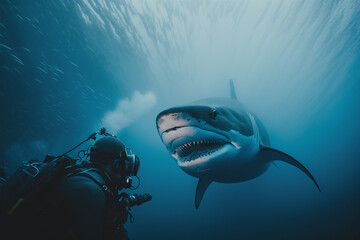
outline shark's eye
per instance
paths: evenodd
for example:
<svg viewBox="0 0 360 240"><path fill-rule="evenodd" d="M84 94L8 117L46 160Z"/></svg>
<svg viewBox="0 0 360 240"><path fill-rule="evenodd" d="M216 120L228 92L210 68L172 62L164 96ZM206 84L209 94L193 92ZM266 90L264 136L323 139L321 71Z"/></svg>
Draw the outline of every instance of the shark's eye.
<svg viewBox="0 0 360 240"><path fill-rule="evenodd" d="M217 117L217 112L214 108L212 111L212 115L214 119Z"/></svg>

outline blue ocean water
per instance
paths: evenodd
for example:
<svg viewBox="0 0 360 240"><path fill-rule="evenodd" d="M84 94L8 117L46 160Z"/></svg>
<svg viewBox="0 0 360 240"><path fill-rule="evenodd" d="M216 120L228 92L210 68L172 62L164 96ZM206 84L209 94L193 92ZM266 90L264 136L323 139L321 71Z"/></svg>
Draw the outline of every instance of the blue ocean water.
<svg viewBox="0 0 360 240"><path fill-rule="evenodd" d="M131 239L360 239L360 176L359 149L360 121L360 5L358 0L338 1L184 1L48 0L19 1L2 0L0 4L0 104L1 113L0 162L9 174L23 161L30 159L41 159L48 153L56 155L66 151L103 126L123 140L141 159L140 177L142 186L135 192L150 192L153 196L153 201L132 209L135 221L126 225ZM305 165L314 176L322 189L320 194L311 181L298 169L280 162L261 176L251 181L234 184L213 183L206 193L199 209L195 210L194 199L197 180L180 169L162 144L155 127L155 119L158 113L166 108L189 103L200 98L229 96L228 81L232 77L239 100L259 117L267 128L273 146L288 153Z"/></svg>

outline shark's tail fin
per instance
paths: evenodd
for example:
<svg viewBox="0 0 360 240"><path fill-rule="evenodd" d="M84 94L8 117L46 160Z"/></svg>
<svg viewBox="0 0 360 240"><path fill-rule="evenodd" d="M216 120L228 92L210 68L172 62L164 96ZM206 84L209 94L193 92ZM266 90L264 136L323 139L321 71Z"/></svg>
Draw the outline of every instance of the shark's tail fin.
<svg viewBox="0 0 360 240"><path fill-rule="evenodd" d="M234 84L232 79L230 79L230 95L231 99L233 99L237 100L236 92L235 91Z"/></svg>
<svg viewBox="0 0 360 240"><path fill-rule="evenodd" d="M289 155L285 153L275 149L262 145L260 146L260 150L262 154L266 154L267 159L272 160L280 160L285 162L296 167L306 174L314 183L320 192L321 192L320 188L315 179L309 171L299 162L295 159Z"/></svg>

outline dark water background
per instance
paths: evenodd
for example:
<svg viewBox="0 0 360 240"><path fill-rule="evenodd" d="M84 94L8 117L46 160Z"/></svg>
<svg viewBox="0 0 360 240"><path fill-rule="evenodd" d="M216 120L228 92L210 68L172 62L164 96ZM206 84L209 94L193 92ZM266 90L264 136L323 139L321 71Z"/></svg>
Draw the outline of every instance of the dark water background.
<svg viewBox="0 0 360 240"><path fill-rule="evenodd" d="M360 4L358 0L338 1L129 1L99 0L17 1L1 0L0 5L0 107L1 113L0 164L6 166L8 174L22 162L31 158L42 159L46 153L59 154L73 146L103 125L116 134L141 157L141 185L137 192L149 192L154 196L151 202L133 209L135 222L126 226L132 239L360 239L360 160L359 156L360 112ZM297 169L279 162L279 169L272 167L263 175L251 181L237 184L211 184L198 211L193 207L197 180L187 175L180 170L162 145L155 128L155 118L158 112L170 106L185 104L203 97L229 96L228 78L233 78L240 101L258 115L267 128L273 145L295 157L311 171L322 189L320 194L309 179Z"/></svg>

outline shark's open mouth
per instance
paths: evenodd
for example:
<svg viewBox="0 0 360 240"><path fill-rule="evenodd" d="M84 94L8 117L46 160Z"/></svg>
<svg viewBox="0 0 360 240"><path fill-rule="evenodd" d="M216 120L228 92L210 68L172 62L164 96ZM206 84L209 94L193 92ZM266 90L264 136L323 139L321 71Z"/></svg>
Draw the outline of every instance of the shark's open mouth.
<svg viewBox="0 0 360 240"><path fill-rule="evenodd" d="M177 158L177 160L181 161L182 162L187 162L195 160L204 157L208 156L214 153L227 143L228 142L226 142L222 140L198 140L200 141L189 142L181 145L176 148L174 154Z"/></svg>

